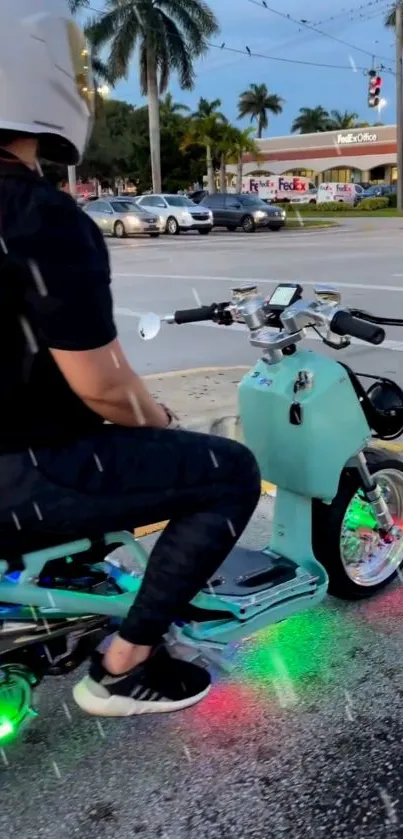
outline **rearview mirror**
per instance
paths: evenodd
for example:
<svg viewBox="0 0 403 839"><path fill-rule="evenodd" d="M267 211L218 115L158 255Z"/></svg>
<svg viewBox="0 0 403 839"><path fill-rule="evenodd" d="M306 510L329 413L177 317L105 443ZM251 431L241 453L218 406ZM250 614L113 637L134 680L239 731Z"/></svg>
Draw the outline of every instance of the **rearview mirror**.
<svg viewBox="0 0 403 839"><path fill-rule="evenodd" d="M138 333L140 337L144 340L151 340L155 338L158 334L160 330L161 326L161 320L157 314L151 312L146 314L141 317L138 326Z"/></svg>

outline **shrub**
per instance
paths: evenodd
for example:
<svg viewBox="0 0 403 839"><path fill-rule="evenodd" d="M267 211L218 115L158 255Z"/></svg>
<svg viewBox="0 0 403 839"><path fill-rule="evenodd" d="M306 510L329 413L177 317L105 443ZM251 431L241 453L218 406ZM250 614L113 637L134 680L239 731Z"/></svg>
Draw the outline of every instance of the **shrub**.
<svg viewBox="0 0 403 839"><path fill-rule="evenodd" d="M373 198L365 198L361 201L359 203L356 208L359 211L369 211L386 209L389 205L390 206L388 197L375 197Z"/></svg>
<svg viewBox="0 0 403 839"><path fill-rule="evenodd" d="M389 203L389 207L392 208L396 209L397 207L397 194L395 193L393 193L388 196Z"/></svg>

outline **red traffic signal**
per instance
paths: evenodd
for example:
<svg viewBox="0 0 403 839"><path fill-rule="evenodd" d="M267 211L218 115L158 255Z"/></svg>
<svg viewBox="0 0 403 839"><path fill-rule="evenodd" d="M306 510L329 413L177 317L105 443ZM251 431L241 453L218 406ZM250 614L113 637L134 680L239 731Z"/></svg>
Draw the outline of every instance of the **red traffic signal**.
<svg viewBox="0 0 403 839"><path fill-rule="evenodd" d="M380 95L382 84L382 79L375 70L369 72L370 81L369 79L368 105L372 108L378 106L380 102Z"/></svg>

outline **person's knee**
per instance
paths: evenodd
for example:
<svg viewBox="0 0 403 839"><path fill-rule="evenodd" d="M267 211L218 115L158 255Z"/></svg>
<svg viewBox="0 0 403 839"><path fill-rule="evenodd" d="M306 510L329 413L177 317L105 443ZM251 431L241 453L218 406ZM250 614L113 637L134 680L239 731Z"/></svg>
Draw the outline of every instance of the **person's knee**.
<svg viewBox="0 0 403 839"><path fill-rule="evenodd" d="M226 448L225 456L231 464L231 481L234 488L238 488L240 493L246 497L250 498L251 504L256 504L260 496L261 490L261 480L260 471L255 457L249 448L242 444L231 440L225 440Z"/></svg>

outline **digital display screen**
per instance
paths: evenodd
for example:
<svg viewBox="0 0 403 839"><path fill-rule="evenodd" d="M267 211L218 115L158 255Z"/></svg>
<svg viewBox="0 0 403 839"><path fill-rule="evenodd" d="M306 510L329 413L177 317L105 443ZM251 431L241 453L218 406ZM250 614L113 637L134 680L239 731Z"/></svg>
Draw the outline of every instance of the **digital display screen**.
<svg viewBox="0 0 403 839"><path fill-rule="evenodd" d="M291 302L296 295L297 289L295 286L278 286L275 290L270 298L269 303L270 306L287 307Z"/></svg>

